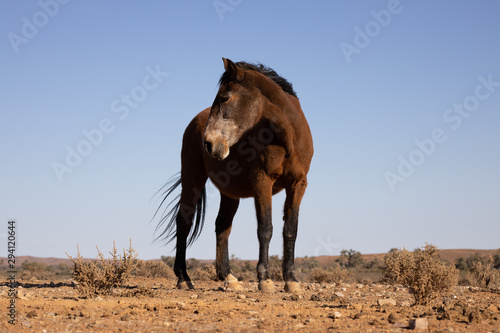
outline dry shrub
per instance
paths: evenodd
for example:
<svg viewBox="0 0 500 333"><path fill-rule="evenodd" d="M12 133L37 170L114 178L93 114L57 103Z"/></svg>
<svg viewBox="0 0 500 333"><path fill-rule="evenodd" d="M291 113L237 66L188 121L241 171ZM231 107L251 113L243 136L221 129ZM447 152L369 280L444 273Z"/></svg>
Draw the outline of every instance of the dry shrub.
<svg viewBox="0 0 500 333"><path fill-rule="evenodd" d="M170 279L175 279L175 275L172 269L166 264L162 261L154 260L138 260L137 264L133 273L133 275L138 276L149 278L158 278L160 277Z"/></svg>
<svg viewBox="0 0 500 333"><path fill-rule="evenodd" d="M196 268L191 275L191 276L193 280L204 281L215 281L217 280L217 276L216 269L214 265L206 265L202 268Z"/></svg>
<svg viewBox="0 0 500 333"><path fill-rule="evenodd" d="M236 273L235 276L239 281L255 281L256 279L256 274L255 272L245 271L244 272Z"/></svg>
<svg viewBox="0 0 500 333"><path fill-rule="evenodd" d="M344 282L352 275L350 270L343 268L336 268L328 271L320 268L314 268L310 274L310 278L311 282L322 283L333 283L337 285Z"/></svg>
<svg viewBox="0 0 500 333"><path fill-rule="evenodd" d="M85 261L82 256L77 245L77 257L73 258L66 253L74 264L73 278L77 283L77 290L84 296L90 297L98 295L103 295L110 294L112 289L126 282L137 263L136 260L138 254L132 247L131 241L129 250L124 250L122 256L119 255L113 241L113 251L109 252L111 255L111 259L105 259L103 255L97 247L98 255L97 260L91 261Z"/></svg>
<svg viewBox="0 0 500 333"><path fill-rule="evenodd" d="M409 288L414 297L417 304L426 304L441 292L455 285L458 280L458 273L456 268L441 261L438 248L431 244L427 244L423 248L410 252L405 249L401 250L393 250L386 255L384 259L385 263L385 280L390 283L400 284Z"/></svg>
<svg viewBox="0 0 500 333"><path fill-rule="evenodd" d="M46 264L42 263L32 262L24 262L21 266L22 269L18 277L22 280L28 280L33 279L44 280L49 279L52 275L49 268Z"/></svg>
<svg viewBox="0 0 500 333"><path fill-rule="evenodd" d="M492 256L485 264L480 261L476 261L472 263L472 266L469 271L469 279L475 286L487 289L497 287L500 281L499 271L494 268L494 262Z"/></svg>

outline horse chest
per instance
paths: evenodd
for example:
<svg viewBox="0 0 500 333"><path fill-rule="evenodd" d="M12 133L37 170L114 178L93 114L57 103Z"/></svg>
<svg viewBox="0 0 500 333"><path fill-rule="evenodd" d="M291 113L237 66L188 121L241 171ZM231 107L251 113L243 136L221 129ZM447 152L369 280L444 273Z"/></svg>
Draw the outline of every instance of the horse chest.
<svg viewBox="0 0 500 333"><path fill-rule="evenodd" d="M206 156L205 161L209 177L219 190L226 195L237 198L253 197L255 186L255 175L261 173L265 174L274 182L278 180L283 174L283 167L285 151L282 147L274 146L267 146L260 151L256 152L251 159L237 151L229 155L227 159L220 161L214 159ZM273 192L275 193L282 189L276 188Z"/></svg>

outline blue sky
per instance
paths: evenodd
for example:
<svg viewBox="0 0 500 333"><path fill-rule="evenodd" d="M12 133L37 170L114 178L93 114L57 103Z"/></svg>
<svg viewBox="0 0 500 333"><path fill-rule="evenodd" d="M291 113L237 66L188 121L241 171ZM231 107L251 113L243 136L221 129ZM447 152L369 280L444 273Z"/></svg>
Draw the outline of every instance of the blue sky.
<svg viewBox="0 0 500 333"><path fill-rule="evenodd" d="M367 253L385 252L394 247L416 248L430 242L442 248L499 248L500 227L500 43L499 3L495 1L287 1L123 1L69 1L44 0L0 3L0 107L2 114L0 125L0 242L5 243L8 219L17 219L17 255L65 257L65 252L75 254L77 243L84 257L95 257L97 245L102 251L111 250L113 239L119 249L127 247L129 238L143 260L173 254L173 244L153 243L156 221L149 222L160 200L152 196L180 167L181 136L186 125L197 113L212 103L223 68L221 57L267 64L294 84L313 133L315 152L309 175L309 186L301 208L296 256L335 255L345 248ZM253 200L245 199L236 215L229 243L230 253L245 259L257 259L258 244ZM219 201L216 187L209 185L208 217L201 237L188 251L188 257L210 259L215 257L214 223ZM274 234L269 252L282 255L281 216L284 194L274 196Z"/></svg>

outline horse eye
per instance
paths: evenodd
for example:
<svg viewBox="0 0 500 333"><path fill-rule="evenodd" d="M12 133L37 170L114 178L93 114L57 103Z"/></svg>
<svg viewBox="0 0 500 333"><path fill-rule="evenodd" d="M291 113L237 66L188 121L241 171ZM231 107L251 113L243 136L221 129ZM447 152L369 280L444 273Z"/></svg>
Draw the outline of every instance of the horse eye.
<svg viewBox="0 0 500 333"><path fill-rule="evenodd" d="M227 96L221 96L220 99L220 103L222 104L228 101L229 99L229 97Z"/></svg>

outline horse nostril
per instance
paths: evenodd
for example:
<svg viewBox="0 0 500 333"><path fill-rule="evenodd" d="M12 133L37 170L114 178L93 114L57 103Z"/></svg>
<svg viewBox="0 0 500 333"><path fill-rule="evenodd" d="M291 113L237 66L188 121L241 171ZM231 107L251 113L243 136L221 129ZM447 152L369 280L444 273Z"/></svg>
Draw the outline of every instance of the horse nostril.
<svg viewBox="0 0 500 333"><path fill-rule="evenodd" d="M212 152L213 146L211 142L205 141L205 148L208 154L211 155L212 155Z"/></svg>

